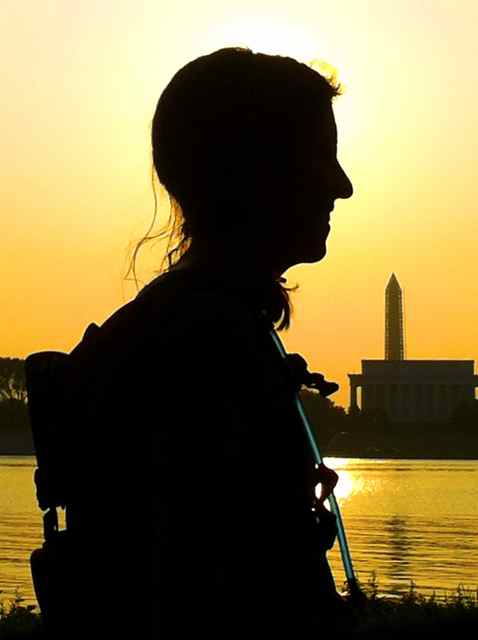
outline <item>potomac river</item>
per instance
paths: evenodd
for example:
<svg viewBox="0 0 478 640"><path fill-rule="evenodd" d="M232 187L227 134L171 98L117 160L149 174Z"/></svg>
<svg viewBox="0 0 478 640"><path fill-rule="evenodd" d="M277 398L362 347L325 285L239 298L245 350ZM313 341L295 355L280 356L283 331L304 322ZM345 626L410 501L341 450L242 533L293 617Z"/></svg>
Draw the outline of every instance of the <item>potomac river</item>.
<svg viewBox="0 0 478 640"><path fill-rule="evenodd" d="M398 460L325 458L326 464L337 471L340 479L336 491L342 513L354 566L360 580L366 583L376 573L380 593L399 594L408 591L412 579L418 592L430 596L434 590L439 598L454 591L459 585L476 591L478 584L478 460ZM37 506L33 478L36 461L33 456L0 456L0 599L13 597L17 586L25 598L24 604L36 604L30 575L29 558L31 551L42 543L42 515ZM328 555L339 591L345 580L337 541L334 548ZM60 521L64 524L64 512L60 511Z"/></svg>

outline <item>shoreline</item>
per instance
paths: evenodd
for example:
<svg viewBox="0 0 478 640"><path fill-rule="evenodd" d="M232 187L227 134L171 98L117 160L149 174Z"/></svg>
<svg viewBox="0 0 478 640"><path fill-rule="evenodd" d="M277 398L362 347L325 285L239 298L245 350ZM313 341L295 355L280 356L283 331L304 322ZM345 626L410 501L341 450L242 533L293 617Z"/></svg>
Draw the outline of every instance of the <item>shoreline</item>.
<svg viewBox="0 0 478 640"><path fill-rule="evenodd" d="M438 461L478 461L478 454L466 454L451 456L447 454L439 455L409 454L405 452L395 452L385 453L365 451L355 451L325 448L321 451L323 458L338 458L355 459L378 460L415 460ZM22 457L27 458L31 457L36 458L35 452L0 451L0 457Z"/></svg>

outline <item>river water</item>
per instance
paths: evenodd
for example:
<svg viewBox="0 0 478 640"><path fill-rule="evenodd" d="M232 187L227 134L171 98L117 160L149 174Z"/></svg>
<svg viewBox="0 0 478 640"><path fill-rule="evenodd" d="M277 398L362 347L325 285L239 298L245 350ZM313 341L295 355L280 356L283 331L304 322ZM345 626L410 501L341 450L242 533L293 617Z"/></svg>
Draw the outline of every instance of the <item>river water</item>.
<svg viewBox="0 0 478 640"><path fill-rule="evenodd" d="M398 594L408 591L413 580L417 592L430 595L435 591L438 598L454 592L459 585L476 591L478 584L478 461L461 461L350 459L326 458L326 464L337 471L340 477L336 492L343 518L354 567L359 579L366 584L375 572L380 592ZM36 604L30 576L29 557L32 550L42 544L42 515L37 506L33 481L35 458L28 456L0 457L0 593L0 599L12 598L17 586L25 599L24 604ZM340 591L345 578L337 542L328 557ZM63 513L60 509L60 523L64 525Z"/></svg>

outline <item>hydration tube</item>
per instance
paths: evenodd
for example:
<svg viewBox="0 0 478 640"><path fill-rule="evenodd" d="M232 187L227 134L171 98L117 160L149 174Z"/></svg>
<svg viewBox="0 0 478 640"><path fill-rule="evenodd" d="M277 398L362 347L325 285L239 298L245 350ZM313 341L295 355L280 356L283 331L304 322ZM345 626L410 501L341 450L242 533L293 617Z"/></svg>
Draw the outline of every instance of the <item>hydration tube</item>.
<svg viewBox="0 0 478 640"><path fill-rule="evenodd" d="M351 597L361 594L354 571L346 537L343 523L336 497L332 491L327 498L332 513L336 516L339 542L342 560ZM316 462L319 466L323 461L313 431L305 414L298 392L295 392L294 395L297 408L301 417L304 428ZM281 341L274 329L269 332L283 359L286 359L287 355Z"/></svg>

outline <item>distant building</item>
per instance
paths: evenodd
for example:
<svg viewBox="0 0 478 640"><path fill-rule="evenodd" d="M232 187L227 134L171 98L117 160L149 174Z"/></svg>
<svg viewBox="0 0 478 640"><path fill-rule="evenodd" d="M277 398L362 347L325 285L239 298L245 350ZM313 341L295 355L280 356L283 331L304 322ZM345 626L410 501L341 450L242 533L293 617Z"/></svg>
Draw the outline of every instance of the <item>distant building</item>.
<svg viewBox="0 0 478 640"><path fill-rule="evenodd" d="M473 402L478 381L478 376L474 374L474 360L405 360L402 291L393 273L385 291L385 360L362 360L362 374L349 374L350 386L350 411L358 410L357 388L361 387L361 407L362 411L378 409L385 411L391 421L436 421L447 420L455 408L462 404Z"/></svg>

